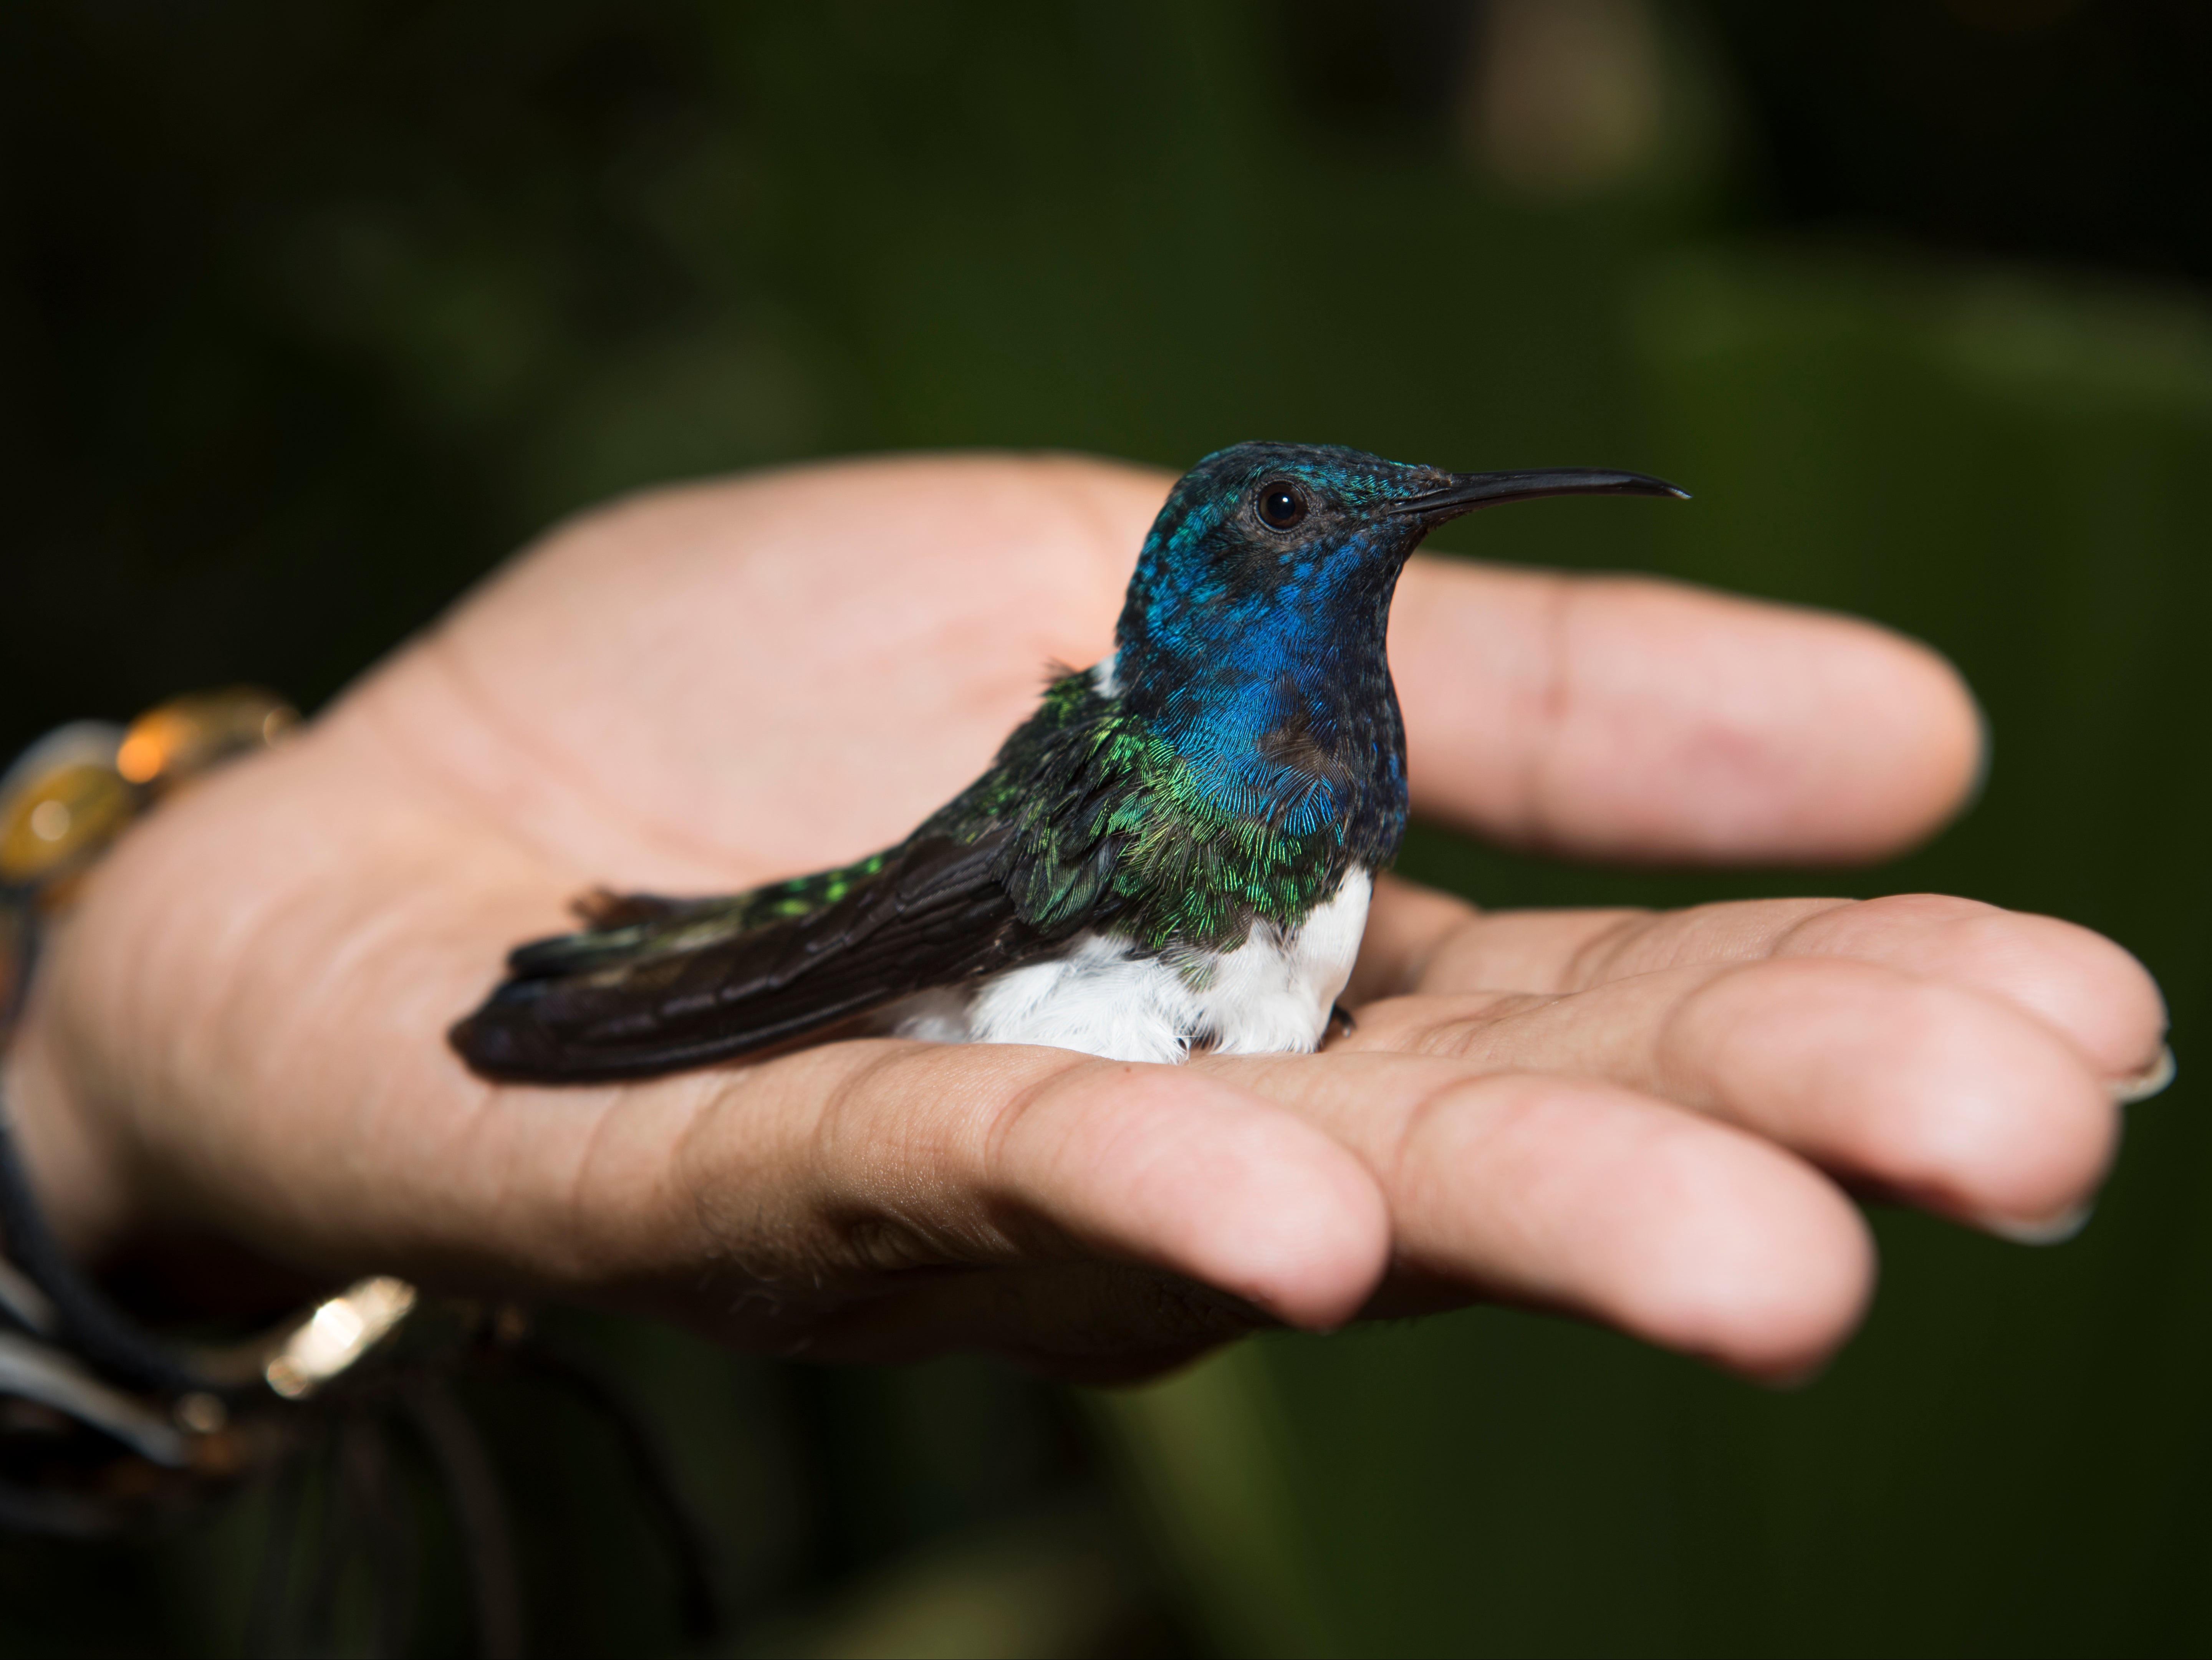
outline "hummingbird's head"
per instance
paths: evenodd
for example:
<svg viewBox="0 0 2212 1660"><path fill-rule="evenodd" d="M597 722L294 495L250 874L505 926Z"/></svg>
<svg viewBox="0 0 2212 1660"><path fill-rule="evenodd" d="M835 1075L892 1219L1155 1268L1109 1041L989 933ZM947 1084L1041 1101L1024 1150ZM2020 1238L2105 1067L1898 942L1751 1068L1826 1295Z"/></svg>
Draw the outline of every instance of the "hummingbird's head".
<svg viewBox="0 0 2212 1660"><path fill-rule="evenodd" d="M1429 530L1479 508L1549 495L1601 493L1683 496L1677 488L1644 475L1589 469L1462 475L1333 447L1247 441L1207 456L1174 485L1145 543L1117 629L1116 679L1153 702L1178 688L1220 678L1279 675L1296 660L1379 660L1391 596L1405 561Z"/></svg>

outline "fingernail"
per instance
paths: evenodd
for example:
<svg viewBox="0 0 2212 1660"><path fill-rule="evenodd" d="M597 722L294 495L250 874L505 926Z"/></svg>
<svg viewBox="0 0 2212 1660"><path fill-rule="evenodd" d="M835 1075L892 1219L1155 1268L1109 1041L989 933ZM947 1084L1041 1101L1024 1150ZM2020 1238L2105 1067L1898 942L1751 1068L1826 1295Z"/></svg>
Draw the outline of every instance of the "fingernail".
<svg viewBox="0 0 2212 1660"><path fill-rule="evenodd" d="M1978 1225L1989 1232L2019 1245L2049 1246L2064 1243L2081 1232L2094 1215L2094 1205L2086 1202L2042 1219L2032 1219L1985 1216L1978 1219Z"/></svg>
<svg viewBox="0 0 2212 1660"><path fill-rule="evenodd" d="M2157 1095L2173 1081L2177 1070L2176 1058L2170 1046L2161 1045L2158 1055L2150 1065L2139 1073L2112 1081L2108 1086L2117 1104L2131 1104Z"/></svg>

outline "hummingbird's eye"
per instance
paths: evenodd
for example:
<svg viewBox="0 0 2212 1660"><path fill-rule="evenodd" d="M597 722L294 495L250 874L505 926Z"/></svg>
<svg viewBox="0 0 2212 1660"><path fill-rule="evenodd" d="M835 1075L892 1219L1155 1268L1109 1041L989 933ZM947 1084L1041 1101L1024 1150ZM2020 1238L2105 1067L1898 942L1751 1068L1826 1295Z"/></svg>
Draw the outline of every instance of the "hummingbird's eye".
<svg viewBox="0 0 2212 1660"><path fill-rule="evenodd" d="M1308 507L1304 493L1289 482L1278 480L1263 486L1258 497L1258 512L1264 522L1277 530L1286 530L1294 526L1306 516Z"/></svg>

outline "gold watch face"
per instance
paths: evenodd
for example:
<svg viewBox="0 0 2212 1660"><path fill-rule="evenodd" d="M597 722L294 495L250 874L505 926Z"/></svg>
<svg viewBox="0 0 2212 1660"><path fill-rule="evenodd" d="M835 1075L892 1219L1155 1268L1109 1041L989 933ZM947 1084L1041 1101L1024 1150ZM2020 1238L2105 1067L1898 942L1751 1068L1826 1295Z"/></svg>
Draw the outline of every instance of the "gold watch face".
<svg viewBox="0 0 2212 1660"><path fill-rule="evenodd" d="M98 852L128 823L137 809L136 792L110 765L82 760L53 767L22 781L0 807L0 882L24 885L42 881Z"/></svg>

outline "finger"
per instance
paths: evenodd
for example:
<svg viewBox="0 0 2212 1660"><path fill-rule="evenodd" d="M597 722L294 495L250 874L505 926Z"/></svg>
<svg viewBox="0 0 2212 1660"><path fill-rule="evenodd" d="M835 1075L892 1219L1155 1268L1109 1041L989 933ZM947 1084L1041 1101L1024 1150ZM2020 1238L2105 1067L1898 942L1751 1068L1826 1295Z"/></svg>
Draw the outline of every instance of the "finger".
<svg viewBox="0 0 2212 1660"><path fill-rule="evenodd" d="M731 1077L682 1147L680 1184L697 1213L712 1219L716 1253L771 1262L793 1254L832 1274L895 1277L908 1268L1066 1262L1093 1255L1188 1277L1291 1325L1323 1329L1347 1321L1370 1293L1388 1260L1389 1224L1379 1194L1359 1161L1311 1127L1223 1080L1180 1068L1107 1062L1034 1047L865 1043L829 1045Z"/></svg>
<svg viewBox="0 0 2212 1660"><path fill-rule="evenodd" d="M1928 648L1861 621L1735 599L1650 579L1571 576L1420 559L1408 566L1393 613L1389 650L1404 708L1416 807L1510 842L1601 856L1653 860L1854 861L1891 852L1923 836L1959 808L1975 782L1983 748L1979 715L1954 669Z"/></svg>
<svg viewBox="0 0 2212 1660"><path fill-rule="evenodd" d="M1574 1310L1647 1339L1762 1377L1799 1375L1825 1357L1858 1323L1872 1286L1873 1256L1864 1224L1840 1192L1797 1158L1740 1131L1596 1080L1522 1074L1474 1076L1462 1065L1401 1056L1347 1054L1299 1062L1245 1062L1235 1076L1296 1108L1359 1152L1376 1173L1393 1213L1400 1269L1449 1286Z"/></svg>
<svg viewBox="0 0 2212 1660"><path fill-rule="evenodd" d="M2065 1039L2102 1079L2115 1085L2149 1072L2160 1058L2167 1017L2156 982L2133 957L2111 940L2075 924L1941 895L1897 895L1863 902L1811 898L1715 904L1663 914L1634 911L1498 912L1479 917L1441 896L1405 891L1410 884L1377 885L1375 963L1362 967L1372 985L1447 994L1485 989L1577 990L1670 968L1778 958L1833 957L1876 963L1988 993L2033 1015Z"/></svg>
<svg viewBox="0 0 2212 1660"><path fill-rule="evenodd" d="M1973 987L2027 1011L2064 1037L2108 1084L2143 1078L2160 1067L2167 1022L2163 997L2148 971L2124 948L2089 929L2057 918L2007 911L1978 902L1936 895L1903 895L1826 909L1809 915L1783 934L1775 949L1777 956L1837 956L1890 964L1914 974Z"/></svg>
<svg viewBox="0 0 2212 1660"><path fill-rule="evenodd" d="M1404 999L1365 1008L1353 1044L1449 1055L1493 1069L1588 1073L1716 1115L1776 1140L1830 1168L1901 1193L1936 1209L2012 1231L2055 1225L2078 1209L2109 1164L2118 1127L2110 1092L2073 1049L2037 1019L1995 997L1871 964L1842 959L1796 958L1651 972L1571 995Z"/></svg>

